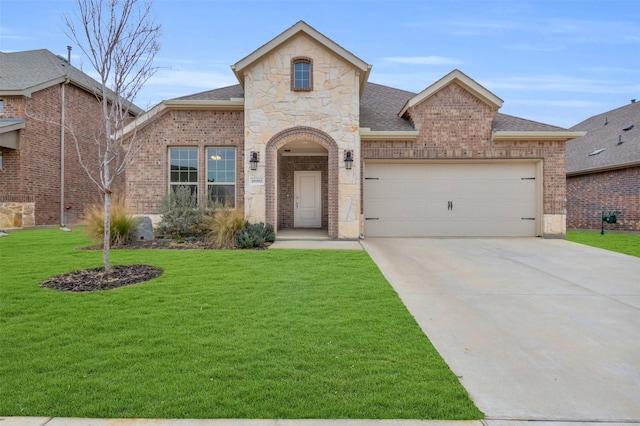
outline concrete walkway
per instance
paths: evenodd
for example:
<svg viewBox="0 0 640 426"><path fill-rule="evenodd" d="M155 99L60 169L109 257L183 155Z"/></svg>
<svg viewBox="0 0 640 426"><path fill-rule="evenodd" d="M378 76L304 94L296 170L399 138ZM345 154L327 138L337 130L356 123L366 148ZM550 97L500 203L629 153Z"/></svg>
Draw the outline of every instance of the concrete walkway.
<svg viewBox="0 0 640 426"><path fill-rule="evenodd" d="M344 250L363 250L359 240L330 240L328 236L327 230L319 229L287 229L278 231L276 241L268 249L321 249Z"/></svg>
<svg viewBox="0 0 640 426"><path fill-rule="evenodd" d="M552 420L562 422L640 422L640 258L620 254L559 240L529 239L363 239L364 246L432 342L488 419Z"/></svg>

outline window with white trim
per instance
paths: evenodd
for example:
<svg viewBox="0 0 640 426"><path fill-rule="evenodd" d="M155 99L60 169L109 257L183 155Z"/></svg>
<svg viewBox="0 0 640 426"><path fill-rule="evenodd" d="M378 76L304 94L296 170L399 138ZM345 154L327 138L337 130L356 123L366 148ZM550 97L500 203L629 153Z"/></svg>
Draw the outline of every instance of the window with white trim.
<svg viewBox="0 0 640 426"><path fill-rule="evenodd" d="M198 148L182 147L178 148L170 148L169 152L170 172L169 183L171 191L175 191L178 186L184 186L190 189L192 194L197 198L198 192Z"/></svg>
<svg viewBox="0 0 640 426"><path fill-rule="evenodd" d="M236 149L231 147L210 147L206 149L207 159L207 188L208 200L214 203L222 205L229 208L235 208L236 202L235 198L236 194Z"/></svg>

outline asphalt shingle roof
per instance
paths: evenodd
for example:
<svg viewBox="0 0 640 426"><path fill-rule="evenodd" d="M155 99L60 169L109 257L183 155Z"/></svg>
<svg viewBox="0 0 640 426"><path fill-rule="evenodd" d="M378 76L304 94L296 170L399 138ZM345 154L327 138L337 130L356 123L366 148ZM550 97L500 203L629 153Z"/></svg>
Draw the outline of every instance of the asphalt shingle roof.
<svg viewBox="0 0 640 426"><path fill-rule="evenodd" d="M369 128L373 131L411 131L416 130L408 119L401 118L398 114L409 99L415 97L416 93L368 82L365 87L360 100L360 128ZM497 113L493 123L493 130L498 131L562 131L567 129L503 114ZM229 100L233 98L244 98L243 88L238 84L230 86L176 98L173 100Z"/></svg>
<svg viewBox="0 0 640 426"><path fill-rule="evenodd" d="M48 87L47 83L55 84L56 80L66 77L87 90L99 90L100 83L66 61L63 57L57 56L45 49L7 53L0 51L0 92L16 92L29 91L40 86ZM141 114L143 110L132 104L131 111L137 114Z"/></svg>
<svg viewBox="0 0 640 426"><path fill-rule="evenodd" d="M498 113L494 119L492 127L494 131L542 131L540 132L549 131L566 131L567 129L521 118L504 114Z"/></svg>
<svg viewBox="0 0 640 426"><path fill-rule="evenodd" d="M572 127L572 131L587 131L585 136L567 142L567 173L578 173L594 170L619 167L628 164L640 163L640 102L635 102L613 110L591 117ZM595 155L588 155L598 150L604 150ZM634 126L625 131L630 126Z"/></svg>
<svg viewBox="0 0 640 426"><path fill-rule="evenodd" d="M244 98L244 92L242 86L239 84L234 85L198 93L181 97L175 98L172 100L203 100L220 101L229 100L232 98Z"/></svg>
<svg viewBox="0 0 640 426"><path fill-rule="evenodd" d="M369 128L373 131L413 131L415 129L409 120L401 118L398 114L401 110L407 101L417 94L414 93L373 83L367 83L362 94L360 102L360 128Z"/></svg>

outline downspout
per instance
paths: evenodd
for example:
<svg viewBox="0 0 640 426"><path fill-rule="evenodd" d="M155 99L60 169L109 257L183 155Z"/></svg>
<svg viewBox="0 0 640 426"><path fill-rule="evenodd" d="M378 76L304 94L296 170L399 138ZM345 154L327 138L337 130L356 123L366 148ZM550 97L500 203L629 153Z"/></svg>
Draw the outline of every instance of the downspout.
<svg viewBox="0 0 640 426"><path fill-rule="evenodd" d="M70 80L67 76L61 86L61 120L60 153L61 157L60 164L60 215L60 229L64 231L69 231L65 223L65 205L64 201L65 197L65 122L66 124L65 115L65 87L69 84Z"/></svg>

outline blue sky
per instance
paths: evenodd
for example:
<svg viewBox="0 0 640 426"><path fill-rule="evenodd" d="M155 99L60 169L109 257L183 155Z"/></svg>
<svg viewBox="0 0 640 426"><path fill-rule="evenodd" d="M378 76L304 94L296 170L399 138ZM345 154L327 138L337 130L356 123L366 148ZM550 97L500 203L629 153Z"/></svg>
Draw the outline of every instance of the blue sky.
<svg viewBox="0 0 640 426"><path fill-rule="evenodd" d="M307 0L303 1L177 0L155 0L153 7L157 22L162 25L161 50L154 63L161 68L135 100L140 107L147 108L160 101L238 83L229 67L301 19L374 67L368 81L415 92L423 90L453 69L459 69L504 100L502 113L565 127L571 126L591 116L625 105L635 98L640 99L640 0L409 0ZM69 40L64 33L62 14L76 11L76 0L0 0L0 50L5 52L45 48L65 56ZM71 63L91 74L88 61L82 58L80 49L74 46Z"/></svg>

